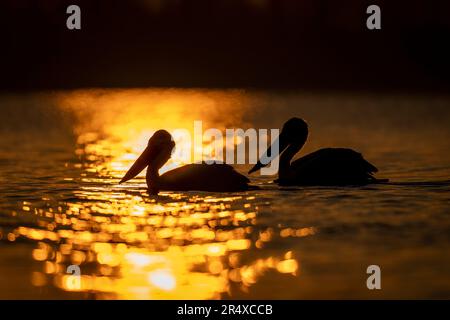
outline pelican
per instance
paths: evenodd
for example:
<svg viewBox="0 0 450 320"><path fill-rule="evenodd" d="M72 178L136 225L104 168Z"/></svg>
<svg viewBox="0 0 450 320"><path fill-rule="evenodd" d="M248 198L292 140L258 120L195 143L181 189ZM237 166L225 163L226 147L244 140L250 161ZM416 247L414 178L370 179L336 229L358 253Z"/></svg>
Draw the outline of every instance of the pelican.
<svg viewBox="0 0 450 320"><path fill-rule="evenodd" d="M147 147L127 172L118 184L123 183L137 176L141 171L147 167L146 178L147 185L150 193L155 194L162 190L169 191L187 191L191 190L220 192L237 191L247 190L251 188L248 184L250 182L248 178L235 171L232 166L225 164L208 164L202 163L186 165L167 172L160 176L158 170L170 159L175 144L170 133L165 130L157 130L149 140Z"/></svg>
<svg viewBox="0 0 450 320"><path fill-rule="evenodd" d="M307 139L308 135L308 124L302 119L294 117L287 121L283 126L277 141L273 142L279 144L279 160L278 179L274 181L280 185L323 185L327 186L348 185L362 185L379 182L385 182L388 180L378 180L372 175L379 170L376 167L364 159L361 154L351 149L343 148L325 148L316 151L291 162L296 153L300 151ZM256 164L249 172L250 174L269 164L262 164L260 159ZM266 152L266 157L274 147L273 144Z"/></svg>

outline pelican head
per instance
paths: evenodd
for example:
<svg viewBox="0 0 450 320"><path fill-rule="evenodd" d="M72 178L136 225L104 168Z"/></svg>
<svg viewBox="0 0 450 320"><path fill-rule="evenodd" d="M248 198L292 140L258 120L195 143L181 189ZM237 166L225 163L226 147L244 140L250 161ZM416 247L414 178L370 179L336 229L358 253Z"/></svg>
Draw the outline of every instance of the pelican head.
<svg viewBox="0 0 450 320"><path fill-rule="evenodd" d="M119 183L125 182L135 177L147 167L148 167L151 172L157 173L160 168L170 159L172 151L175 145L172 137L168 131L164 130L157 130L152 136L149 140L148 145L141 155L139 157L121 180Z"/></svg>
<svg viewBox="0 0 450 320"><path fill-rule="evenodd" d="M278 155L272 155L271 150L276 149L273 145L278 144L278 154L280 155L290 146L300 149L305 143L307 139L308 135L308 126L306 122L301 118L293 117L284 123L279 136L277 140L269 147L264 154L272 160ZM255 165L249 172L249 174L257 171L263 167L267 166L270 162L263 164L260 159Z"/></svg>

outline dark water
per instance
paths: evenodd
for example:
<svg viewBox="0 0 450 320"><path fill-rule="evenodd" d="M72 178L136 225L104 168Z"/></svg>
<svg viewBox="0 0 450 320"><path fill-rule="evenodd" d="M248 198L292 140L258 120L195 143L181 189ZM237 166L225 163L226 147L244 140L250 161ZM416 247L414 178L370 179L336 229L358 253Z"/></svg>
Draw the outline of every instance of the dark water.
<svg viewBox="0 0 450 320"><path fill-rule="evenodd" d="M235 298L450 298L450 116L450 96L315 94L263 92L236 90L211 91L203 90L143 90L92 90L0 96L0 290L0 298L119 298L158 299L189 298L198 299ZM379 168L378 178L390 178L390 183L352 188L315 187L299 188L281 188L271 183L272 177L253 176L251 181L262 189L248 192L224 194L193 192L165 192L156 197L148 197L142 176L122 186L117 182L141 150L154 129L186 128L191 131L194 120L202 120L205 128L278 128L291 116L305 117L310 126L309 141L300 155L322 147L341 146L355 148ZM368 265L380 265L382 290L368 290L366 285ZM78 284L67 272L68 265L80 265L82 278ZM175 158L164 170L179 165ZM236 166L244 174L249 166Z"/></svg>

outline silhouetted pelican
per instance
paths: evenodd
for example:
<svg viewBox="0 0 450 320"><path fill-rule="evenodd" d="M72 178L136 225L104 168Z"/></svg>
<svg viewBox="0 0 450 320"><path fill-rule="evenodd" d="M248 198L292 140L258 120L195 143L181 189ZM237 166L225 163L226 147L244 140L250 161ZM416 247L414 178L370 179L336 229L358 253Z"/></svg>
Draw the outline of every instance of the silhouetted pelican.
<svg viewBox="0 0 450 320"><path fill-rule="evenodd" d="M308 125L303 119L297 118L292 118L284 124L278 139L275 143L279 143L279 163L278 178L275 182L281 185L362 185L377 182L385 182L388 180L378 180L373 177L373 173L378 172L377 168L364 159L362 155L354 150L342 148L327 148L321 149L296 160L291 163L292 159L305 143L308 135ZM249 174L258 170L266 165L258 161L256 165L249 171ZM273 146L266 151L266 155L270 155Z"/></svg>
<svg viewBox="0 0 450 320"><path fill-rule="evenodd" d="M158 171L170 158L175 144L170 133L164 130L157 130L149 140L147 147L121 180L119 183L125 182L135 177L147 166L146 180L150 194L157 194L160 190L173 191L190 191L188 190L221 192L249 190L249 184L249 179L235 171L230 165L224 164L207 164L203 163L186 165L167 172L160 176Z"/></svg>

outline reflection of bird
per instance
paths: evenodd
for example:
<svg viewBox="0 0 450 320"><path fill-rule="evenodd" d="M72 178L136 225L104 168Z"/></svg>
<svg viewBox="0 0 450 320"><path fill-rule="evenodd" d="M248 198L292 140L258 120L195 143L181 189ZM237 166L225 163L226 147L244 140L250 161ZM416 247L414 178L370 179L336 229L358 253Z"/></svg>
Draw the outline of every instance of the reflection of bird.
<svg viewBox="0 0 450 320"><path fill-rule="evenodd" d="M150 139L147 147L141 155L135 162L119 183L125 182L133 178L137 175L147 166L146 180L150 193L157 194L159 190L182 191L194 190L201 191L210 191L219 192L248 190L251 187L248 185L249 179L235 171L231 166L224 164L207 164L203 163L186 165L167 172L160 176L158 170L170 159L172 151L175 145L171 135L166 130L158 130Z"/></svg>
<svg viewBox="0 0 450 320"><path fill-rule="evenodd" d="M373 173L378 171L377 168L364 159L361 154L351 149L337 148L329 148L321 149L292 162L291 161L295 154L300 150L307 140L308 132L308 126L304 120L297 118L292 118L284 124L278 139L275 143L278 143L280 156L279 161L278 180L275 181L281 185L360 185L377 182L386 182L386 180L378 180L373 177ZM253 173L269 163L262 164L261 160L248 172ZM273 144L266 152L267 157L275 147Z"/></svg>

